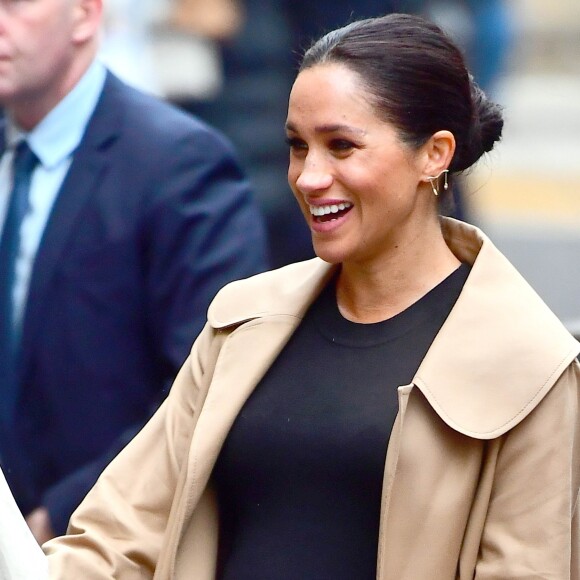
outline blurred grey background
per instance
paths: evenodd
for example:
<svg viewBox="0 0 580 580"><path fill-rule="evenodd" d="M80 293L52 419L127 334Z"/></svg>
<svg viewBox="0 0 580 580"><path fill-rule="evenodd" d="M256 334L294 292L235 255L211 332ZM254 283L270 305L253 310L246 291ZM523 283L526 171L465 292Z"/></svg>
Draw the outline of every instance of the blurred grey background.
<svg viewBox="0 0 580 580"><path fill-rule="evenodd" d="M467 200L479 225L488 233L557 314L580 334L580 0L509 0L514 30L513 41L505 71L497 83L495 97L505 108L506 122L503 141L487 162L483 162L469 178Z"/></svg>

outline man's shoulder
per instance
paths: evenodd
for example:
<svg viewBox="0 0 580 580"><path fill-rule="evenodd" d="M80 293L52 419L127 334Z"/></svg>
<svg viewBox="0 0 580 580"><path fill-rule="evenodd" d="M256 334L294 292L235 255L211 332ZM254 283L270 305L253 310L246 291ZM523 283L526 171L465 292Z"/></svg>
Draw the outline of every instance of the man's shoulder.
<svg viewBox="0 0 580 580"><path fill-rule="evenodd" d="M102 95L94 115L94 121L99 122L117 112L121 113L119 120L123 129L129 130L131 134L152 135L161 145L168 140L173 142L177 139L184 139L194 136L198 138L205 136L223 142L227 141L220 132L200 119L170 103L154 95L146 93L125 83L112 73L108 72Z"/></svg>

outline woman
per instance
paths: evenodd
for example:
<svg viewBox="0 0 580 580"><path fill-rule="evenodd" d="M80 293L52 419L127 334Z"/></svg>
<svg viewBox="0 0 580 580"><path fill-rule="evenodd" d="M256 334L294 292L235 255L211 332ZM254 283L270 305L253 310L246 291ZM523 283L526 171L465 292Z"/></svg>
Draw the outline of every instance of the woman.
<svg viewBox="0 0 580 580"><path fill-rule="evenodd" d="M417 17L393 15L355 23L326 35L306 53L290 96L287 125L290 148L289 182L311 230L317 258L226 286L210 306L208 321L163 406L147 426L107 470L71 520L69 535L46 545L53 578L244 579L248 578L425 580L436 579L578 578L579 394L579 346L490 241L475 228L452 220L439 220L437 210L454 174L468 168L501 137L501 111L471 82L459 51L437 27Z"/></svg>

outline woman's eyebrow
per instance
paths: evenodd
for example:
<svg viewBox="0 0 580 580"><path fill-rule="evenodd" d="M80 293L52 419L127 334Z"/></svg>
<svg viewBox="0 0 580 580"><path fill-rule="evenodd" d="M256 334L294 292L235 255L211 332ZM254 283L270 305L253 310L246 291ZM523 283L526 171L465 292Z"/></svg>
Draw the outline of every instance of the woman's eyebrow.
<svg viewBox="0 0 580 580"><path fill-rule="evenodd" d="M342 124L327 124L315 127L315 132L320 133L345 132L359 135L363 135L367 132L362 129L348 125Z"/></svg>
<svg viewBox="0 0 580 580"><path fill-rule="evenodd" d="M343 132L355 134L361 136L367 133L362 129L348 125L342 124L324 124L319 126L315 127L315 133L326 133ZM297 132L297 130L292 123L288 122L285 127L287 131Z"/></svg>

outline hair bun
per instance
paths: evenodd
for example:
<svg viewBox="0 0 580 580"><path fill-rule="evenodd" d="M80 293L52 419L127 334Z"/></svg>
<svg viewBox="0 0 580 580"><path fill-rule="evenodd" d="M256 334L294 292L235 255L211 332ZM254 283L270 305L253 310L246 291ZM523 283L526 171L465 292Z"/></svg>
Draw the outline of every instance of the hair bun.
<svg viewBox="0 0 580 580"><path fill-rule="evenodd" d="M471 78L472 120L469 135L469 139L460 155L455 158L454 171L462 171L470 167L485 153L491 151L496 143L501 139L504 122L502 108L501 106L489 100L479 86Z"/></svg>

